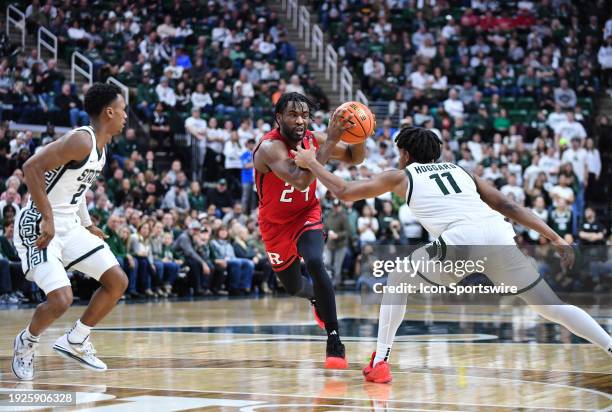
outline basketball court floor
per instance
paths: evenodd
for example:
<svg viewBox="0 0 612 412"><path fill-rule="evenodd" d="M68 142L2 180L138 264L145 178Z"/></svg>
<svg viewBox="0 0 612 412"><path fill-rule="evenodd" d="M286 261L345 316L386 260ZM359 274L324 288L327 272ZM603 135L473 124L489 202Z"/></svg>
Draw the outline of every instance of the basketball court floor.
<svg viewBox="0 0 612 412"><path fill-rule="evenodd" d="M36 361L36 379L30 383L18 382L11 373L12 339L28 322L33 309L2 310L0 345L0 392L31 390L76 392L77 404L61 410L136 411L359 411L437 410L448 411L579 411L612 411L612 360L598 348L570 335L565 329L548 323L523 306L487 307L483 306L409 307L391 358L394 381L389 385L364 382L361 370L375 347L378 306L362 304L360 296L348 294L338 296L340 326L350 364L350 370L330 371L323 369L325 345L324 333L314 324L308 303L295 297L230 300L164 301L137 304L120 304L91 336L99 355L110 368L106 373L90 372L52 352L51 344L82 312L84 306L73 306L59 322L42 337ZM612 330L612 310L586 309L608 330ZM28 407L0 406L0 410L32 410Z"/></svg>

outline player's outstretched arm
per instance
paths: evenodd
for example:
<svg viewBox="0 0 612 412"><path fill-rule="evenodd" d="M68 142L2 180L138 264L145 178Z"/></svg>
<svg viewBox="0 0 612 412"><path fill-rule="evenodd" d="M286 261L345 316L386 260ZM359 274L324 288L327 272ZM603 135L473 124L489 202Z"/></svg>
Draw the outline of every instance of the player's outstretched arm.
<svg viewBox="0 0 612 412"><path fill-rule="evenodd" d="M58 140L48 145L27 160L23 166L24 177L33 202L37 209L41 213L42 219L40 228L41 232L36 244L39 249L45 248L54 236L54 231L53 218L51 206L47 196L45 182L45 172L56 168L72 161L81 161L89 155L93 147L93 142L87 132L77 131L65 135Z"/></svg>
<svg viewBox="0 0 612 412"><path fill-rule="evenodd" d="M482 200L492 208L507 217L528 228L536 231L541 235L550 240L557 249L561 256L563 265L570 268L573 263L574 257L573 252L569 244L544 222L528 209L510 200L494 187L486 181L477 176L473 176L476 183L477 188Z"/></svg>
<svg viewBox="0 0 612 412"><path fill-rule="evenodd" d="M388 192L394 192L403 198L405 196L408 184L406 174L400 170L396 170L386 171L375 175L370 179L348 182L330 172L316 159L313 145L311 144L309 148L304 148L298 147L298 151L292 151L295 155L295 162L299 167L308 168L321 182L325 186L340 200L349 201L353 201L375 197Z"/></svg>

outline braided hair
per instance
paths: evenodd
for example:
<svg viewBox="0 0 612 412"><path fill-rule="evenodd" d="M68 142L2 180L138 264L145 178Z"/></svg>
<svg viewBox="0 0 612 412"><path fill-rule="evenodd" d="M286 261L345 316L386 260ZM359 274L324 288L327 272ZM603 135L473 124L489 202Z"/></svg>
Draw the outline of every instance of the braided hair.
<svg viewBox="0 0 612 412"><path fill-rule="evenodd" d="M295 104L305 103L309 110L309 116L311 121L313 119L314 113L317 109L317 105L312 100L305 96L299 93L295 92L291 92L282 94L276 103L274 112L275 120L277 114L282 114L289 105L292 101Z"/></svg>
<svg viewBox="0 0 612 412"><path fill-rule="evenodd" d="M436 161L441 155L441 144L437 135L430 130L420 127L404 126L394 140L398 148L406 150L410 154L410 158L417 163L431 163Z"/></svg>

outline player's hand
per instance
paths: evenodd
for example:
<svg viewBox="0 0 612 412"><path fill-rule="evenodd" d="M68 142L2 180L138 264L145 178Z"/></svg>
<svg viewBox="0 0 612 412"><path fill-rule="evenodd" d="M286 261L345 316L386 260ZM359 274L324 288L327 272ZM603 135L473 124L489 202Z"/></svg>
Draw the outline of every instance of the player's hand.
<svg viewBox="0 0 612 412"><path fill-rule="evenodd" d="M312 138L304 141L305 149L298 144L297 151L292 149L291 153L295 156L294 160L297 166L305 169L309 169L311 162L316 162L316 149L314 144Z"/></svg>
<svg viewBox="0 0 612 412"><path fill-rule="evenodd" d="M354 115L345 109L334 112L327 131L327 139L338 143L343 132L353 127L355 127L356 123L354 120Z"/></svg>
<svg viewBox="0 0 612 412"><path fill-rule="evenodd" d="M561 264L562 268L566 269L566 270L572 267L574 263L575 257L574 251L571 245L564 240L564 239L559 237L559 238L553 241L552 240L552 244L556 249L560 256L561 260Z"/></svg>
<svg viewBox="0 0 612 412"><path fill-rule="evenodd" d="M48 219L42 218L40 225L40 234L36 242L36 247L41 250L46 248L55 235L54 223L53 218Z"/></svg>
<svg viewBox="0 0 612 412"><path fill-rule="evenodd" d="M107 239L108 237L101 229L93 225L91 225L85 228L89 231L89 232L103 240Z"/></svg>

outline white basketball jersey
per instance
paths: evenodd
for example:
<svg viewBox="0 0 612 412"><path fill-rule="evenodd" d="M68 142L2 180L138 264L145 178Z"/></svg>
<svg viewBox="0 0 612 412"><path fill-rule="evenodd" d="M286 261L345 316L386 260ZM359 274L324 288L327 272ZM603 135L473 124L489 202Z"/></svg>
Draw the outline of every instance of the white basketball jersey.
<svg viewBox="0 0 612 412"><path fill-rule="evenodd" d="M456 225L471 225L494 224L499 223L500 227L511 228L502 215L488 206L480 197L473 179L464 169L452 163L432 163L426 164L412 163L406 167L405 171L409 179L406 201L410 209L424 228L435 237L440 236L443 232Z"/></svg>
<svg viewBox="0 0 612 412"><path fill-rule="evenodd" d="M78 127L75 131L84 131L91 135L93 143L92 151L86 158L81 161L73 161L46 172L45 177L46 192L54 214L72 214L77 212L85 196L85 194L104 167L106 158L104 148L100 154L97 148L95 134L93 128L89 126Z"/></svg>

